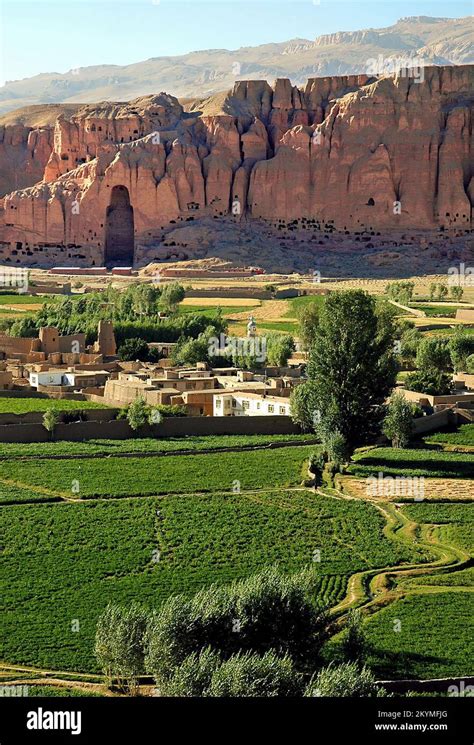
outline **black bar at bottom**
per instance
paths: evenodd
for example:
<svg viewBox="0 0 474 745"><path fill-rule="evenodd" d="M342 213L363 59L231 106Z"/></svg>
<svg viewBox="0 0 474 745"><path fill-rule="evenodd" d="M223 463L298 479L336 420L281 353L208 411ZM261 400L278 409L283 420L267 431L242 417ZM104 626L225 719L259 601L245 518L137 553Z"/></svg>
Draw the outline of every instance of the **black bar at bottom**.
<svg viewBox="0 0 474 745"><path fill-rule="evenodd" d="M30 743L64 743L96 745L173 741L199 737L207 742L248 741L254 742L256 738L278 738L278 743L285 737L292 743L303 741L307 743L345 742L356 737L363 743L446 743L460 745L471 745L474 741L472 724L473 698L431 698L330 699L318 698L296 699L182 699L148 698L62 698L0 698L0 745L22 745Z"/></svg>

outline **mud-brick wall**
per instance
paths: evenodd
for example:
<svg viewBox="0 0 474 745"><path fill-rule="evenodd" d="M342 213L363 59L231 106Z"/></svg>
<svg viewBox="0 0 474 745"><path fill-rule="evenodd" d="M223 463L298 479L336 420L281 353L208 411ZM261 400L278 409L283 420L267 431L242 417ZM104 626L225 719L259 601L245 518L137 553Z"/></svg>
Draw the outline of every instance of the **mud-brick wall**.
<svg viewBox="0 0 474 745"><path fill-rule="evenodd" d="M300 430L288 416L262 416L260 417L168 417L159 424L137 433L131 429L126 420L110 421L90 421L56 425L54 433L54 440L84 441L91 439L125 439L142 436L151 436L156 438L236 434L298 434ZM0 442L38 442L47 441L52 438L40 422L36 423L0 425Z"/></svg>

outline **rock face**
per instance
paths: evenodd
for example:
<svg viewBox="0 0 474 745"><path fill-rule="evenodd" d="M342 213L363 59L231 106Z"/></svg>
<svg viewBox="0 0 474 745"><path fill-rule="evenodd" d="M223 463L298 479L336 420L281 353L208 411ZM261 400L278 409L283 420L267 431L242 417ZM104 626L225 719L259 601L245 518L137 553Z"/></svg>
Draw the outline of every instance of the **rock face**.
<svg viewBox="0 0 474 745"><path fill-rule="evenodd" d="M205 103L201 110L186 112L175 97L163 94L141 98L124 105L108 103L81 107L74 115L58 117L54 130L6 131L0 147L1 178L11 186L30 184L5 195L0 233L0 260L39 265L54 263L129 263L145 253L151 257L165 230L182 221L194 222L204 218L247 220L259 218L284 227L296 220L343 231L419 229L438 230L440 226L468 230L472 227L472 200L474 193L474 66L425 68L423 81L404 76L369 78L365 75L310 79L302 90L281 78L272 87L265 81L238 81L231 92ZM14 164L19 162L21 183L13 183Z"/></svg>
<svg viewBox="0 0 474 745"><path fill-rule="evenodd" d="M45 167L51 155L53 144L53 138L51 129L47 128L32 129L21 124L16 124L12 126L0 126L0 194L2 195L14 189L21 189L41 180L44 174Z"/></svg>

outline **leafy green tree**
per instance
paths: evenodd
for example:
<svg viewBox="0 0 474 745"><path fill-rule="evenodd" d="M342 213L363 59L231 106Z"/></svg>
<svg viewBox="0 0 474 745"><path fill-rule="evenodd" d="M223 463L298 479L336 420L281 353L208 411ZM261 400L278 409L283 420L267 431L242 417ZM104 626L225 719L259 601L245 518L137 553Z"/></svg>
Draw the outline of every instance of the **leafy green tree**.
<svg viewBox="0 0 474 745"><path fill-rule="evenodd" d="M293 388L290 395L291 411L291 416L294 422L300 426L304 432L313 431L319 422L319 412L317 408L316 388L311 380Z"/></svg>
<svg viewBox="0 0 474 745"><path fill-rule="evenodd" d="M148 424L150 415L150 407L140 395L128 406L126 418L131 428L136 431Z"/></svg>
<svg viewBox="0 0 474 745"><path fill-rule="evenodd" d="M474 354L471 354L466 360L466 372L469 374L474 374Z"/></svg>
<svg viewBox="0 0 474 745"><path fill-rule="evenodd" d="M190 339L182 336L175 347L172 352L172 360L175 365L194 365L200 362L211 362L211 340L213 337L218 338L216 330L213 326L209 326L204 332L200 333L197 339Z"/></svg>
<svg viewBox="0 0 474 745"><path fill-rule="evenodd" d="M412 404L406 400L405 396L399 392L395 392L391 397L387 412L383 424L382 431L392 442L392 446L398 448L404 448L408 446L414 427L413 422L414 412L414 408Z"/></svg>
<svg viewBox="0 0 474 745"><path fill-rule="evenodd" d="M173 282L165 285L164 286L161 293L160 304L161 307L165 312L172 313L176 312L177 307L184 298L185 296L185 290L178 282Z"/></svg>
<svg viewBox="0 0 474 745"><path fill-rule="evenodd" d="M466 370L467 362L469 356L474 354L474 336L467 333L462 330L456 330L456 331L448 342L448 347L452 364L456 372L462 372Z"/></svg>
<svg viewBox="0 0 474 745"><path fill-rule="evenodd" d="M313 344L307 368L308 381L298 386L296 395L297 411L291 415L297 420L306 416L310 406L314 405L312 416L304 421L306 427L314 426L314 420L323 432L340 432L349 450L369 440L379 429L383 415L383 403L395 383L397 367L394 355L394 329L386 315L379 319L376 315L374 298L358 289L345 292L334 292L327 296L321 314L318 333Z"/></svg>
<svg viewBox="0 0 474 745"><path fill-rule="evenodd" d="M321 646L327 635L327 618L312 596L316 580L314 573L308 571L289 576L281 573L276 568L268 568L253 576L226 586L213 585L200 591L191 599L173 595L165 601L151 621L148 635L149 641L146 663L148 671L154 676L159 688L164 687L187 657L209 647L220 654L223 660L241 652L250 652L262 655L271 650L280 657L289 654L297 670L314 669Z"/></svg>
<svg viewBox="0 0 474 745"><path fill-rule="evenodd" d="M343 633L342 646L343 654L347 662L357 662L359 665L363 663L368 649L368 640L363 625L363 618L360 609L351 609L348 614L346 625Z"/></svg>
<svg viewBox="0 0 474 745"><path fill-rule="evenodd" d="M452 297L455 301L459 302L463 296L464 292L463 288L459 286L452 286L450 289L450 293Z"/></svg>
<svg viewBox="0 0 474 745"><path fill-rule="evenodd" d="M423 337L419 330L412 325L410 325L402 330L400 338L400 353L402 358L406 363L413 364L415 360L418 348L423 338Z"/></svg>
<svg viewBox="0 0 474 745"><path fill-rule="evenodd" d="M138 679L144 672L145 638L149 615L145 609L135 603L128 607L123 607L110 603L99 618L97 624L95 642L95 656L110 685L115 681L120 689L132 693L136 692Z"/></svg>
<svg viewBox="0 0 474 745"><path fill-rule="evenodd" d="M148 360L149 354L149 348L147 342L140 338L131 338L124 341L118 350L119 358L123 361L138 361L136 360L144 361Z"/></svg>
<svg viewBox="0 0 474 745"><path fill-rule="evenodd" d="M330 665L318 672L306 688L305 696L329 697L347 697L354 698L387 696L386 690L377 683L372 672L365 666L361 669L356 662L348 662L340 665Z"/></svg>
<svg viewBox="0 0 474 745"><path fill-rule="evenodd" d="M38 338L39 331L35 324L34 318L28 317L20 319L16 320L11 326L9 332L10 335L15 337L30 338Z"/></svg>
<svg viewBox="0 0 474 745"><path fill-rule="evenodd" d="M52 409L48 409L48 410L44 412L42 420L43 421L43 425L50 434L52 440L54 436L55 429L59 421L59 416L57 412Z"/></svg>
<svg viewBox="0 0 474 745"><path fill-rule="evenodd" d="M439 284L437 290L437 299L442 301L445 300L448 295L448 288L447 286L443 284Z"/></svg>
<svg viewBox="0 0 474 745"><path fill-rule="evenodd" d="M164 357L163 353L156 347L151 347L150 349L149 347L148 360L149 362L156 363Z"/></svg>
<svg viewBox="0 0 474 745"><path fill-rule="evenodd" d="M266 338L266 342L267 364L272 366L283 367L287 364L289 358L295 350L295 344L292 336L285 334L274 333L276 334L268 334Z"/></svg>
<svg viewBox="0 0 474 745"><path fill-rule="evenodd" d="M444 372L452 370L452 366L449 342L447 338L441 338L433 337L431 338L424 338L419 344L416 356L416 364L419 369L435 369Z"/></svg>
<svg viewBox="0 0 474 745"><path fill-rule="evenodd" d="M337 430L324 430L323 424L315 429L319 432L324 449L326 451L328 460L333 466L335 470L339 470L343 464L347 462L350 458L352 450L343 434Z"/></svg>
<svg viewBox="0 0 474 745"><path fill-rule="evenodd" d="M130 293L130 303L121 305L122 311L126 308L139 318L146 317L155 316L159 309L159 304L162 299L162 294L158 288L150 284L138 283L132 286L132 290Z"/></svg>
<svg viewBox="0 0 474 745"><path fill-rule="evenodd" d="M386 288L386 291L390 298L399 303L404 304L410 303L413 297L415 284L410 281L399 281L388 284Z"/></svg>
<svg viewBox="0 0 474 745"><path fill-rule="evenodd" d="M404 387L408 390L410 390L428 395L449 395L452 390L452 376L433 368L426 368L413 372L406 376L404 383Z"/></svg>
<svg viewBox="0 0 474 745"><path fill-rule="evenodd" d="M293 696L301 693L300 675L295 671L291 660L288 656L280 657L270 651L261 656L254 653L238 653L223 661L220 654L209 647L202 650L199 654L193 653L184 659L181 665L177 667L171 678L160 687L161 696L186 697L250 697Z"/></svg>
<svg viewBox="0 0 474 745"><path fill-rule="evenodd" d="M431 283L429 287L429 297L430 301L433 301L437 293L437 289L438 287L437 283Z"/></svg>
<svg viewBox="0 0 474 745"><path fill-rule="evenodd" d="M224 661L213 674L209 686L204 692L204 696L217 697L280 697L295 696L301 693L300 677L295 671L291 658L287 655L279 658L273 651L268 651L262 656L248 652L235 655Z"/></svg>
<svg viewBox="0 0 474 745"><path fill-rule="evenodd" d="M160 689L160 695L168 697L202 697L205 693L211 684L213 675L222 664L221 655L210 647L202 649L199 653L194 652L186 657L175 669L169 679L165 679L161 682Z"/></svg>
<svg viewBox="0 0 474 745"><path fill-rule="evenodd" d="M304 351L309 351L314 340L317 334L319 322L320 311L319 306L315 303L311 302L304 305L297 311L297 315L299 323L299 330L298 335L301 341Z"/></svg>

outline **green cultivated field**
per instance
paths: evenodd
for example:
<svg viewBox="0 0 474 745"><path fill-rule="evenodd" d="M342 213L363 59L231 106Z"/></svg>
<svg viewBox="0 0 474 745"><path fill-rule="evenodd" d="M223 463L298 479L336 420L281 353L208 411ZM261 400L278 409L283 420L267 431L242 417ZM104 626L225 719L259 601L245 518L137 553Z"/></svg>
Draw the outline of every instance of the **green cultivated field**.
<svg viewBox="0 0 474 745"><path fill-rule="evenodd" d="M469 504L433 504L421 502L404 507L404 512L415 522L437 525L436 531L440 542L458 547L474 554L474 506Z"/></svg>
<svg viewBox="0 0 474 745"><path fill-rule="evenodd" d="M220 306L217 303L216 306L202 305L203 306L195 305L181 305L179 307L179 313L182 314L196 313L212 317L216 316L219 310L224 317L234 314L254 311L257 306L253 305L245 306Z"/></svg>
<svg viewBox="0 0 474 745"><path fill-rule="evenodd" d="M365 626L373 650L368 661L382 678L436 678L450 676L474 676L474 637L473 602L471 593L454 591L410 596L395 602L368 619ZM396 620L400 620L400 631L394 631Z"/></svg>
<svg viewBox="0 0 474 745"><path fill-rule="evenodd" d="M100 404L87 401L81 401L65 399L31 398L0 397L0 414L6 413L21 414L31 412L43 412L51 409L58 412L91 409L100 409L109 408L104 404Z"/></svg>
<svg viewBox="0 0 474 745"><path fill-rule="evenodd" d="M20 469L17 461L2 461L1 480L15 482L34 491L37 486L46 490L46 498L53 496L106 497L143 496L170 493L188 493L218 491L230 491L238 486L243 490L267 488L273 486L286 487L299 485L305 476L305 463L314 449L311 445L279 449L277 453L270 450L246 452L233 452L202 455L174 456L163 458L96 458L76 460L72 459L41 461L32 459L22 462ZM71 485L78 481L78 491L74 492Z"/></svg>
<svg viewBox="0 0 474 745"><path fill-rule="evenodd" d="M127 604L135 600L154 608L172 593L191 594L212 582L225 583L276 563L290 573L310 564L319 570L314 593L328 606L357 601L357 583L347 581L353 574L375 569L374 593L380 608L365 621L371 647L370 661L380 677L437 677L472 674L472 594L474 571L465 554L473 549L473 505L448 502L378 505L329 490L327 495L300 487L307 474L307 459L319 446L305 442L307 436L268 436L264 435L145 439L0 445L0 497L4 529L0 581L4 590L3 630L5 662L68 671L96 672L93 647L96 620L109 600ZM438 448L403 450L376 448L358 453L350 471L360 476L372 474L442 477L473 477L474 455L441 450L441 441ZM462 444L471 437L472 424L456 432L432 437L450 437L448 444ZM256 450L203 453L205 449L251 446ZM387 567L392 567L393 585L377 584ZM265 448L270 442L294 441L295 445L273 449ZM426 575L405 569L416 564L427 564ZM328 650L339 645L338 636L327 644ZM401 632L394 632L394 618L401 621ZM191 452L179 455L173 452L184 449Z"/></svg>
<svg viewBox="0 0 474 745"><path fill-rule="evenodd" d="M262 330L280 332L285 334L296 335L298 331L298 325L296 322L286 321L267 321L265 320L258 323L258 328Z"/></svg>
<svg viewBox="0 0 474 745"><path fill-rule="evenodd" d="M318 306L322 306L326 297L322 295L307 295L305 296L301 296L290 299L289 302L291 307L291 311L287 313L287 316L295 316L299 310L309 304L315 304Z"/></svg>
<svg viewBox="0 0 474 745"><path fill-rule="evenodd" d="M314 438L309 435L301 435L235 435L193 436L178 438L155 439L149 438L142 438L123 440L109 440L105 439L89 440L84 442L64 441L22 444L16 443L0 443L0 458L21 458L32 457L92 455L110 455L124 453L162 453L185 450L190 450L194 451L221 448L232 448L267 445L272 443L285 442L304 443Z"/></svg>
<svg viewBox="0 0 474 745"><path fill-rule="evenodd" d="M424 442L428 444L441 444L469 446L474 446L474 424L464 424L457 431L453 432L436 433L425 437Z"/></svg>
<svg viewBox="0 0 474 745"><path fill-rule="evenodd" d="M316 551L320 551L320 581L315 589L322 601L334 604L344 595L348 574L368 567L390 565L422 558L416 550L389 540L382 534L383 518L373 506L359 502L344 502L316 495L310 491L274 492L270 490L256 494L216 494L72 503L10 506L4 509L5 534L2 569L5 609L3 615L4 659L14 663L48 667L52 669L94 671L92 649L96 619L109 600L128 603L136 599L154 608L172 592L191 593L213 581L222 582L249 575L263 566L276 562L290 571L312 564ZM71 631L74 618L80 622L80 632Z"/></svg>
<svg viewBox="0 0 474 745"><path fill-rule="evenodd" d="M388 475L417 476L447 478L465 478L474 477L474 456L468 453L455 453L436 450L417 449L376 448L357 454L354 458L354 464L350 466L350 473L360 476L377 475L378 471Z"/></svg>
<svg viewBox="0 0 474 745"><path fill-rule="evenodd" d="M42 296L38 296L22 294L0 294L0 305L21 305L26 304L30 305L37 304L41 304L47 301L49 298Z"/></svg>
<svg viewBox="0 0 474 745"><path fill-rule="evenodd" d="M415 309L423 311L428 317L445 317L454 318L458 309L458 306L451 306L447 304L432 305L419 303L410 303L409 306Z"/></svg>

